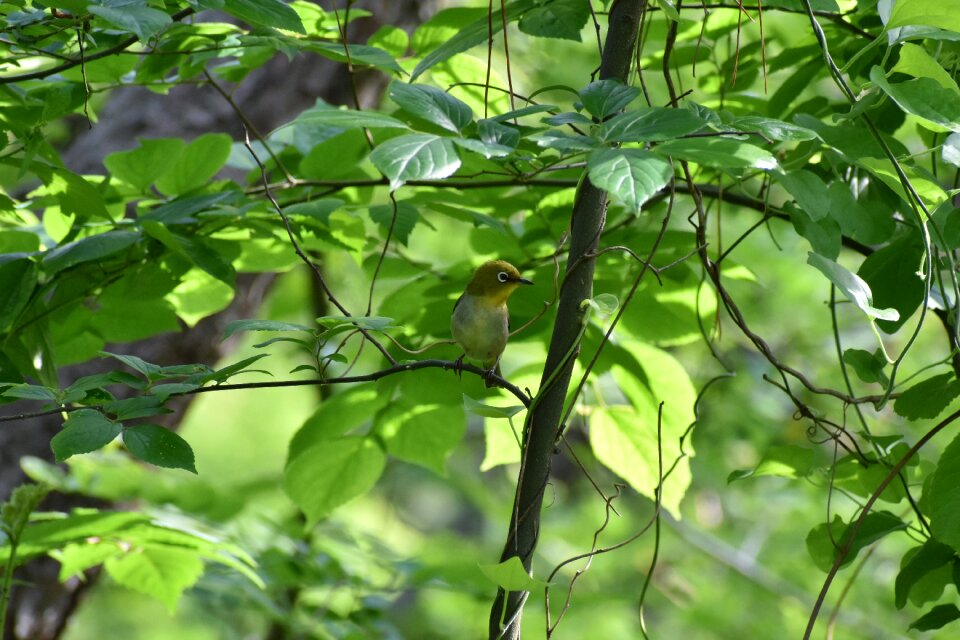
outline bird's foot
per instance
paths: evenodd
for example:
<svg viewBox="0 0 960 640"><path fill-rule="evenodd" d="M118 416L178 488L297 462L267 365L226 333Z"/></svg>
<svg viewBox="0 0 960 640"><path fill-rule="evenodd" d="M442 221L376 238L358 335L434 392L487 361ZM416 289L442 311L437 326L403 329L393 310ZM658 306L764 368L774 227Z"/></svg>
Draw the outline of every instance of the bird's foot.
<svg viewBox="0 0 960 640"><path fill-rule="evenodd" d="M498 386L495 379L498 374L497 367L496 365L491 368L484 371L482 375L485 382L485 387L490 388Z"/></svg>
<svg viewBox="0 0 960 640"><path fill-rule="evenodd" d="M464 353L454 361L453 371L455 372L458 377L458 379L462 380L463 362L465 355Z"/></svg>

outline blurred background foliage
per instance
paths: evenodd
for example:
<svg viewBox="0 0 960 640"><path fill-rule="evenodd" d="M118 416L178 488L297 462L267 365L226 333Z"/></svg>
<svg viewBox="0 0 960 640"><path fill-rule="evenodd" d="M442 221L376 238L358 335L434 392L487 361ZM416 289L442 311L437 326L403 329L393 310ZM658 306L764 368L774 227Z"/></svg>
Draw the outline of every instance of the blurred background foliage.
<svg viewBox="0 0 960 640"><path fill-rule="evenodd" d="M90 564L76 573L93 584L70 611L61 638L449 638L482 636L496 585L481 570L501 553L519 466L514 437L503 419L484 418L461 408L463 395L499 407L518 401L503 390L486 390L480 378L431 368L337 388L263 388L200 394L179 408L177 433L190 445L197 473L141 465L116 443L55 465L49 452L16 454L26 476L99 507L107 503L146 515L152 524L188 533L232 557L156 586ZM860 465L805 416L779 386L784 381L730 320L697 257L689 195L656 186L639 212L614 196L601 247L625 246L645 257L655 243L666 212L673 214L652 265L609 345L606 346L567 429L567 443L614 505L612 514L563 445L546 496L534 577L590 549L596 530L605 548L644 530L655 514L654 483L638 487L624 481L636 461L598 443L599 421L616 422L619 406L641 437L656 473L656 414L648 413L662 399L672 419L671 440L661 443L668 468L681 451L676 436L695 418L655 527L620 549L596 556L576 584L555 638L640 637L642 622L654 638L800 637L833 555L823 523L838 514L848 522L906 448L926 431L914 417L931 418L957 405L953 388L944 389L934 415L862 405L873 436L865 437L852 406L791 382L791 391L807 409L889 449L885 464ZM229 108L222 127L207 124L156 146L127 139L95 169L55 170L89 113L94 130L103 126L111 89L145 83L162 99L177 84L237 83L271 106L270 88L245 77L267 66L269 58L323 56L342 66L337 21L351 16L351 40L378 48L355 50L364 107L374 107L387 78L404 79L427 55L486 15L486 3L460 2L424 9L422 26L377 18L352 4L335 15L308 3L292 4L313 39L296 40L282 13L243 13L258 3L227 3L228 12L254 26L188 27L157 16L216 3L133 3L139 17L129 24L110 2L62 8L92 15L100 49L131 35L152 42L155 55L106 57L52 78L6 88L0 242L7 255L94 236L97 224L123 232L125 215L158 221L143 225L141 253L108 264L111 252L75 273L66 291L94 284L96 305L52 306L44 358L63 366L93 359L105 347L200 323L229 305L243 278L259 271L279 274L263 285L263 302L240 316L314 327L316 317L337 314L317 291L312 272L298 261L260 185ZM809 250L859 273L871 286L878 309L899 309L906 328L879 324L888 354L911 350L901 366L896 393L931 373L950 372L951 345L942 326L928 316L911 345L921 297L919 228L872 142L831 79L802 2L764 2L762 24L756 8L679 6L667 0L649 5L633 78L653 106L672 101L660 70L671 24L677 24L670 68L691 109L717 130L725 120L770 136L743 136L712 160L704 139L672 137L665 145L696 163L695 180L716 190L708 193L707 253L715 260L742 235L720 270L750 329L810 381L847 396L831 319L831 298L843 347L874 352L879 338L860 310L807 261ZM391 335L410 348L449 338L449 311L475 266L487 258L508 259L537 284L510 302L515 328L555 300L557 261L582 164L546 173L558 184L536 184L537 163L584 162L575 144L545 140L540 113L523 120L522 133L541 137L504 161L463 152L453 181L482 181L510 169L531 184L463 189L404 185L397 210L372 163L362 130L334 131L317 96L268 125L253 143L306 250L317 256L330 287L347 310L366 309L374 277L374 314L392 319ZM869 69L957 84L957 26L908 21L899 36L886 29L891 3L813 1L834 59L861 90L859 109L869 112L929 203L937 205L944 235L934 271L945 282L960 238L954 236L957 127L934 128ZM907 627L935 605L956 603L953 551L909 588L909 603L896 602L894 585L906 553L929 537L900 489L885 495L874 512L889 512L894 522L840 574L820 623L831 637L877 639L914 635ZM594 26L582 1L510 2L516 11L557 11L555 21L509 25L509 62L501 32L493 41L488 111L497 115L512 109L502 88L578 113L598 61ZM290 489L289 451L318 450L322 461L329 433L372 433L389 455L376 485L333 509L304 508L310 483ZM237 331L214 370L269 352L230 382L272 381L316 364L296 343L260 344L275 334ZM487 54L481 45L430 68L416 81L447 90L481 118ZM505 377L521 389L537 390L554 315L550 311L512 339L502 360ZM38 52L23 45L50 13L41 3L3 2L7 55L24 54L24 72ZM639 264L618 250L598 255L595 294L613 294L622 302ZM375 371L385 363L375 348L348 341L340 358L330 358L327 375ZM931 441L904 477L922 504L947 438ZM10 340L4 355L4 381L56 388L73 381L39 370L30 376ZM432 135L443 129L384 96L380 111ZM524 613L524 637L544 637L544 595L534 591ZM583 560L563 567L549 592L553 621ZM611 316L593 313L584 337L584 355L594 354ZM95 185L103 213L70 210L70 197ZM731 160L746 148L769 151L779 168ZM454 358L460 353L451 343L399 359ZM862 268L863 252L892 247L873 273ZM854 378L852 395L883 394L883 386ZM19 130L13 108L44 115ZM376 145L408 132L399 127L376 130ZM353 104L343 77L331 104ZM828 222L808 210L809 202L833 207ZM939 306L951 313L957 302L947 284ZM161 55L163 48L198 47L191 55ZM825 184L851 185L845 201ZM221 159L211 173L192 158ZM187 212L190 196L214 198ZM22 329L11 340L40 340ZM593 6L603 27L608 6Z"/></svg>

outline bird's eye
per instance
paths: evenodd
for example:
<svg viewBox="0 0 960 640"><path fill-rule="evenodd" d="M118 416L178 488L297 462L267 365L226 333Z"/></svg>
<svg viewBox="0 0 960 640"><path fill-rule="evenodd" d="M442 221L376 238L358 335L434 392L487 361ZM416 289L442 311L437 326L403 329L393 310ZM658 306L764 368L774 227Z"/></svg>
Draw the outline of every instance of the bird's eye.
<svg viewBox="0 0 960 640"><path fill-rule="evenodd" d="M500 283L504 283L508 282L509 278L509 275L505 272L502 271L498 273L497 278Z"/></svg>

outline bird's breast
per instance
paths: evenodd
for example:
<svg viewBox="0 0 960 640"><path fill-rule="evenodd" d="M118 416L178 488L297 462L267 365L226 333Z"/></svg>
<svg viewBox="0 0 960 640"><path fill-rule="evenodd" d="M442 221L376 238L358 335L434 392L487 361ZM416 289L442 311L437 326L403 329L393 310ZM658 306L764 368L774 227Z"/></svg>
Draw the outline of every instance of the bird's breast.
<svg viewBox="0 0 960 640"><path fill-rule="evenodd" d="M503 304L491 304L476 296L464 295L456 305L451 319L451 334L469 358L481 361L487 367L492 367L504 350L509 335L507 306Z"/></svg>

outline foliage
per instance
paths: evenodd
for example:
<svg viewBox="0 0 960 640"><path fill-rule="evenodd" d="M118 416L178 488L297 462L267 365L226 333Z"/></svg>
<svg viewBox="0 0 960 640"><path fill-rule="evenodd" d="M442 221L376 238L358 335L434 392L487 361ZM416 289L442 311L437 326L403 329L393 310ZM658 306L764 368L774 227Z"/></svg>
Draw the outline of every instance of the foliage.
<svg viewBox="0 0 960 640"><path fill-rule="evenodd" d="M821 591L813 610L785 615L774 628L810 633L839 569L854 581L874 554L903 556L895 585L855 597L860 615L902 629L939 629L960 617L942 593L959 579L956 488L960 445L936 438L960 417L960 286L957 279L960 162L959 11L952 2L768 2L760 12L733 4L700 10L665 1L646 6L629 82L596 76L598 33L618 3L514 0L488 16L485 2L441 10L411 34L388 25L356 44L349 28L372 16L358 7L330 11L301 0L36 3L5 2L0 52L0 400L16 413L63 413L63 429L51 440L51 460L23 459L24 472L58 491L140 503L142 511L85 510L35 515L18 488L4 510L5 599L14 567L46 553L60 562L64 581L100 564L115 582L149 594L172 610L185 591L221 575L270 622L313 637L432 632L474 636L483 614L453 619L422 595L406 620L394 592L447 587L478 607L499 585L544 610L548 635L605 624L609 635L635 635L636 592L599 603L595 594L616 590L618 570L662 593L640 596L640 609L667 638L745 629L717 606L717 623L669 616L680 589L658 574L661 554L675 553L660 527L671 527L692 548L706 499L753 505L723 543L761 528L782 544L770 562L804 594ZM163 95L182 83L205 83L224 94L276 55L320 57L390 78L380 109L338 107L323 101L263 136L238 112L246 140L211 131L194 139L144 139L102 158L103 172L80 175L61 161L57 131L80 118L96 127L100 94L137 84ZM155 424L177 398L245 393L285 386L320 386L333 391L306 417L273 406L254 441L229 443L269 460L263 440L281 433L286 460L225 488L209 477L195 443L211 436ZM526 469L532 415L557 383L567 401L552 444L580 470L559 476L532 570L514 557L492 563L513 504L503 487L485 487L477 471ZM488 258L508 259L537 284L510 300L514 329L497 390L486 390L475 365L454 376L448 324L451 307L475 266ZM228 306L246 273L285 273L276 295L289 309L229 324L223 338L261 340L224 365L151 363L114 347L194 325ZM442 479L500 536L468 543L454 535L455 506L449 519L410 507L422 544L369 526L369 509L391 509L388 491L404 473L425 484L426 471ZM593 295L579 302L577 318L557 316L570 247L589 246ZM571 238L571 213L590 184L605 192L599 238ZM70 380L63 367L100 358L114 359L114 371ZM554 327L575 328L556 369L544 369ZM578 576L609 552L626 561L583 588ZM331 307L306 313L304 276L315 279ZM270 533L239 532L263 508ZM481 423L487 455L464 458ZM205 431L234 428L224 408ZM840 615L850 638L872 634ZM572 593L565 606L549 599L550 588ZM215 8L233 17L228 24L199 11ZM574 362L570 390L558 373ZM803 504L790 514L778 495ZM633 601L605 616L617 599Z"/></svg>

